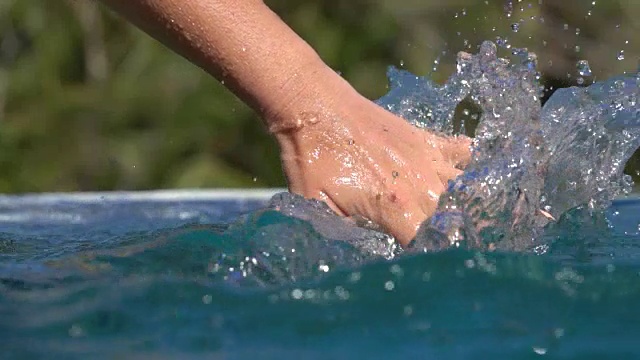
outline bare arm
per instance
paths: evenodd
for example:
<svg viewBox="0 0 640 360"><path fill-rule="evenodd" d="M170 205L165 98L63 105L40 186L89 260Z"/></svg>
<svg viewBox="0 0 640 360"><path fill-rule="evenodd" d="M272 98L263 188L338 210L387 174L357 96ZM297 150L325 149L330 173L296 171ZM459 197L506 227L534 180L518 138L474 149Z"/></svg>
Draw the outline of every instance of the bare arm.
<svg viewBox="0 0 640 360"><path fill-rule="evenodd" d="M260 0L100 0L154 37L213 75L258 112L280 146L282 163L290 191L324 201L340 215L362 215L383 226L404 245L410 242L422 221L434 212L439 194L443 192L447 181L461 173L459 169L469 158L468 139L447 138L417 129L358 94L351 86L321 61L317 54L285 24Z"/></svg>
<svg viewBox="0 0 640 360"><path fill-rule="evenodd" d="M321 101L328 101L319 85L326 87L330 82L335 91L349 91L349 85L327 66L322 61L313 49L287 26L260 0L211 0L195 1L173 0L100 0L105 4L120 13L133 23L221 81L260 115L272 132L295 126L301 114L323 106Z"/></svg>

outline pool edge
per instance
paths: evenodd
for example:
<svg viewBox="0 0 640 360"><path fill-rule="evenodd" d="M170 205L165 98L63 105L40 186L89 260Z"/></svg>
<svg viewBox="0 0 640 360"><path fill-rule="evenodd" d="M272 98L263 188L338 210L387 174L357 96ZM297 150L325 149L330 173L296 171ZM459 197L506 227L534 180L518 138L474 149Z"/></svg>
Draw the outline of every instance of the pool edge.
<svg viewBox="0 0 640 360"><path fill-rule="evenodd" d="M254 201L265 201L277 193L287 191L285 188L273 188L245 189L232 188L228 189L189 189L167 190L129 191L85 192L55 192L14 194L0 195L0 203L12 202L45 203L67 201L89 203L109 201L170 201L174 200L189 201L224 200L228 199Z"/></svg>

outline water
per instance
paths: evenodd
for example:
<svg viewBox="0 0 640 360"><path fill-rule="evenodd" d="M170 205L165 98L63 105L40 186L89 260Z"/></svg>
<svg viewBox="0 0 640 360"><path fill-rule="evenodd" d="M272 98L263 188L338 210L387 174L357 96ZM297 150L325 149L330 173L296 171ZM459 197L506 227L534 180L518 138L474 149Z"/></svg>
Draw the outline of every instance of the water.
<svg viewBox="0 0 640 360"><path fill-rule="evenodd" d="M268 203L177 199L151 202L133 199L73 201L8 198L0 204L0 328L4 358L135 358L315 358L374 357L467 359L472 358L639 358L636 341L640 335L640 221L640 199L613 200L629 191L631 184L621 168L639 144L638 78L633 74L579 88L560 90L541 108L535 53L510 48L515 64L499 58L497 46L485 42L476 55L460 53L457 71L443 87L402 71L391 70L392 90L378 103L418 126L450 134L468 124L454 124L455 108L467 98L482 110L470 165L441 198L436 214L425 222L411 247L404 250L366 219L336 217L324 204L285 194L276 195Z"/></svg>
<svg viewBox="0 0 640 360"><path fill-rule="evenodd" d="M310 223L270 210L249 211L266 208L262 202L187 200L157 201L110 201L49 203L26 206L18 199L2 205L0 275L0 331L3 335L3 358L195 358L210 357L226 359L300 357L313 359L350 357L435 358L535 358L541 352L552 358L637 358L640 320L637 304L640 299L640 231L638 227L639 200L621 200L595 217L583 211L572 212L546 234L551 245L544 256L527 253L487 253L459 249L401 256L393 260L373 259L371 253L323 236ZM331 237L337 239L350 232L355 238L368 232L344 220ZM307 203L299 213L310 214L323 210ZM284 201L278 197L271 206L281 207ZM240 213L250 214L228 225Z"/></svg>

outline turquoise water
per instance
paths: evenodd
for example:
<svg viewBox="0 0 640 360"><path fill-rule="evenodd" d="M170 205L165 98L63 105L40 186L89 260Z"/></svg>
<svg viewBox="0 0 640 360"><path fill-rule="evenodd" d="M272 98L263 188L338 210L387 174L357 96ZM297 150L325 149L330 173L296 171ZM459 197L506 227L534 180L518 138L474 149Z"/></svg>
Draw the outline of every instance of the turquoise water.
<svg viewBox="0 0 640 360"><path fill-rule="evenodd" d="M550 246L545 254L485 252L457 249L431 253L408 254L389 260L374 256L345 242L321 235L312 224L272 210L249 211L266 207L262 202L218 201L98 201L90 203L62 202L25 204L17 198L0 205L0 328L3 358L210 358L241 359L300 358L317 359L336 358L525 359L543 356L555 359L592 358L634 359L640 357L637 340L640 336L640 217L640 199L618 200L604 212L571 211L544 234Z"/></svg>
<svg viewBox="0 0 640 360"><path fill-rule="evenodd" d="M132 198L88 201L38 198L6 198L0 202L0 328L4 356L11 358L288 358L431 358L435 359L504 358L640 358L636 341L640 335L640 199L613 200L628 193L633 184L623 172L624 164L640 145L640 73L629 74L591 85L559 90L542 106L535 54L511 48L515 63L499 58L497 46L486 41L476 55L460 53L457 70L442 87L403 71L391 71L391 91L377 103L420 127L451 134L455 132L454 112L465 98L480 109L470 163L460 177L450 181L434 215L423 224L411 246L403 251L392 238L362 219L342 219L323 204L288 194L275 195L268 203L228 201L143 201Z"/></svg>

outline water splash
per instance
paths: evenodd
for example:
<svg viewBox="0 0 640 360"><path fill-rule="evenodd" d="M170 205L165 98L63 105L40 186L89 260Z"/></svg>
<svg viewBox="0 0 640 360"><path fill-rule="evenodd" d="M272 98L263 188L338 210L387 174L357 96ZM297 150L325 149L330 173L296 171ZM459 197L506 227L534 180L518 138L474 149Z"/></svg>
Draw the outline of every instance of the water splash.
<svg viewBox="0 0 640 360"><path fill-rule="evenodd" d="M632 184L630 177L623 174L624 165L640 144L640 107L638 103L640 75L626 75L586 87L573 87L559 90L541 107L542 88L538 81L537 56L525 49L512 48L508 50L520 61L514 64L498 56L496 44L485 41L475 55L463 52L458 55L457 70L444 85L438 86L429 80L395 68L389 69L390 91L376 103L417 126L449 135L454 134L454 114L457 107L465 98L475 102L482 112L476 131L471 162L460 177L450 182L447 191L441 195L436 213L422 225L410 249L414 251L430 251L459 246L484 250L505 250L516 251L540 249L547 241L542 237L546 225L557 220L570 209L584 207L591 211L603 210L616 196L629 192ZM326 222L332 217L317 206L290 195L281 195L275 202L287 201L287 215L311 221L318 232L334 231L348 225ZM387 239L372 229L370 233L352 236L357 247L370 254L380 254L389 259L396 254ZM592 73L589 64L580 62L578 70L588 76ZM340 238L350 237L352 230L344 230Z"/></svg>
<svg viewBox="0 0 640 360"><path fill-rule="evenodd" d="M413 249L427 251L454 246L463 246L482 249L527 250L540 245L544 227L572 208L585 205L594 210L607 207L617 195L631 191L631 179L623 174L624 164L640 145L640 108L637 103L640 88L637 75L623 76L585 88L560 89L542 108L540 104L541 93L537 78L535 54L522 50L513 53L521 58L521 63L513 64L498 57L494 43L485 42L476 56L461 52L458 58L458 70L444 86L425 96L416 93L404 98L397 98L398 93L391 92L379 102L402 117L409 111L399 111L388 103L406 103L408 99L417 99L422 108L436 109L430 112L441 116L435 119L409 118L410 122L422 121L423 127L450 133L454 99L469 96L483 111L476 134L472 160L465 173L450 183L447 192L441 196L437 212L422 227L413 244ZM412 86L417 91L421 86Z"/></svg>

